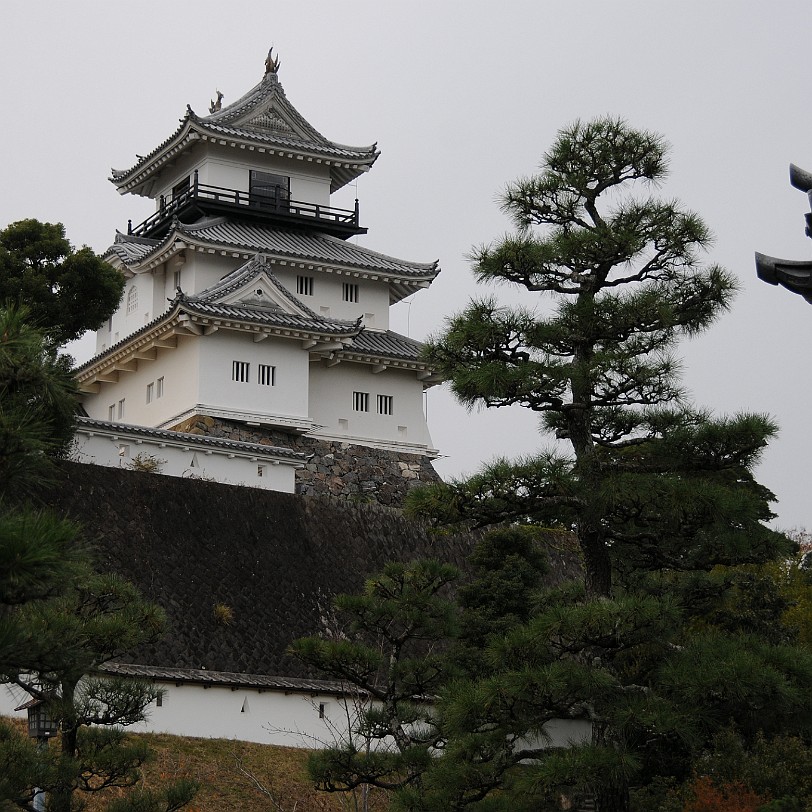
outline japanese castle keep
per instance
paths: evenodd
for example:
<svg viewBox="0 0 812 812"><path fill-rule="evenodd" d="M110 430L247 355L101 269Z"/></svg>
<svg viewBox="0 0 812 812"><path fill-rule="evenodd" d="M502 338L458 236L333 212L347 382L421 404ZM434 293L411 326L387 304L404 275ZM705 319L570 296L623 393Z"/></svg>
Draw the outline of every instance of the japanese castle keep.
<svg viewBox="0 0 812 812"><path fill-rule="evenodd" d="M176 131L127 170L114 170L111 179L121 194L137 194L155 200L155 212L138 226L130 224L103 256L125 276L126 284L119 310L97 334L96 356L77 370L86 416L79 419L77 458L81 461L127 466L152 458L167 473L288 491L368 497L397 505L410 484L437 477L429 461L435 456L423 409L423 391L438 380L420 356L420 343L389 330L389 306L430 284L439 271L437 264L393 259L350 241L367 230L360 225L358 203L350 210L331 207L331 195L371 168L380 154L374 146L353 147L330 141L313 128L288 101L277 75L279 64L270 53L261 82L232 104L223 107L220 93L205 117L188 108Z"/></svg>

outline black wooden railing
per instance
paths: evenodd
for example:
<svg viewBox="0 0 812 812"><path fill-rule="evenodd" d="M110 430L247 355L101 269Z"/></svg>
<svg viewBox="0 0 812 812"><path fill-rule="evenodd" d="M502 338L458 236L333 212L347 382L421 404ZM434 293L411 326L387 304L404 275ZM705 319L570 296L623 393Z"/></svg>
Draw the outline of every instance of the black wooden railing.
<svg viewBox="0 0 812 812"><path fill-rule="evenodd" d="M167 198L161 194L158 210L140 224L133 226L132 221L128 221L128 234L136 236L154 236L165 228L173 216L180 216L191 209L210 210L237 213L242 212L256 216L269 215L276 219L346 231L353 233L366 230L359 228L359 208L357 198L353 210L339 208L289 199L285 190L265 188L248 192L200 183L196 170L188 188Z"/></svg>

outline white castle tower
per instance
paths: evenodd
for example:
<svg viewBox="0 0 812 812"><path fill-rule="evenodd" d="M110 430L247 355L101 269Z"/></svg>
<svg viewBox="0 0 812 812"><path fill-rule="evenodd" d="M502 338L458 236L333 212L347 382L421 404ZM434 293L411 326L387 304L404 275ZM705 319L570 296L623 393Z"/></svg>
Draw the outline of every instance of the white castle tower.
<svg viewBox="0 0 812 812"><path fill-rule="evenodd" d="M379 155L376 146L354 147L330 141L313 128L288 101L277 76L279 64L269 53L263 80L233 104L221 107L221 95L205 117L188 109L176 131L128 170L114 170L111 179L120 193L145 196L155 200L155 212L142 223L119 233L104 257L122 272L127 282L120 308L97 334L97 355L77 370L87 418L81 421L80 435L96 438L84 453L102 463L99 437L127 457L132 443L170 449L197 436L199 445L184 451L208 477L290 491L294 468L299 490L350 494L366 492L394 504L413 481L435 476L428 462L435 454L423 411L423 391L438 380L420 356L420 343L389 330L389 306L431 283L439 271L436 263L417 263L379 254L347 240L366 231L359 223L359 211L331 207L331 194L370 169ZM288 468L284 485L269 483L265 462ZM224 471L244 457L250 461L238 474L220 474Z"/></svg>

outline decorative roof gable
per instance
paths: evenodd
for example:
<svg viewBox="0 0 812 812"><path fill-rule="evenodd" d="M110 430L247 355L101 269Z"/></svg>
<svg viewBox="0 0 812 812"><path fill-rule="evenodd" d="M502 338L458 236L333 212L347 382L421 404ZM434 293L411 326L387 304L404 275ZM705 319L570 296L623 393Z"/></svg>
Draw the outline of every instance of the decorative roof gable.
<svg viewBox="0 0 812 812"><path fill-rule="evenodd" d="M189 107L176 132L127 170L112 170L111 180L122 193L151 194L152 179L166 163L201 141L209 140L239 148L248 145L267 153L290 157L295 156L325 164L330 170L332 191L336 191L370 168L379 155L376 144L365 146L351 146L330 141L311 125L289 102L275 72L269 70L259 83L234 103L217 109L223 94L218 94L218 103L212 105L213 112L205 116L198 115Z"/></svg>
<svg viewBox="0 0 812 812"><path fill-rule="evenodd" d="M216 284L197 295L186 299L211 304L228 305L255 308L286 313L315 320L322 320L320 316L306 306L281 285L263 256L259 255L251 260L225 276Z"/></svg>

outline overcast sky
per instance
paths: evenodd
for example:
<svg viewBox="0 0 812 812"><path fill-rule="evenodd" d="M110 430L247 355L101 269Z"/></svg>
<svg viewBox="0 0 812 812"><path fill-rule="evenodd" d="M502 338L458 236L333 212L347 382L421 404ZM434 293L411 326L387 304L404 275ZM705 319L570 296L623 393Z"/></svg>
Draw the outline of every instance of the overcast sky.
<svg viewBox="0 0 812 812"><path fill-rule="evenodd" d="M803 260L812 256L812 242L804 236L805 195L789 187L787 169L791 161L812 171L812 4L807 0L620 1L476 0L249 2L140 0L136 2L4 0L0 7L3 193L0 197L0 225L27 217L64 222L72 242L103 251L131 217L137 223L151 212L150 200L119 196L108 179L111 167L128 168L172 133L187 104L203 115L218 88L228 105L259 81L271 43L281 59L280 79L292 104L330 140L360 145L377 141L383 156L335 205L350 204L357 191L367 247L410 260L439 260L443 271L432 287L395 308L393 328L422 339L477 293L465 257L472 245L496 239L510 227L495 202L505 182L533 171L558 129L576 119L608 114L624 116L634 126L664 133L671 145L671 176L661 192L702 214L717 237L709 258L733 271L743 287L733 309L702 337L684 345L685 381L697 402L722 414L745 410L773 414L782 430L764 457L757 476L777 495L778 527L812 527L810 502L812 310L801 298L756 280L753 251ZM443 476L466 474L494 456L530 453L544 445L534 416L517 410L467 414L445 391L435 387L428 399L429 420ZM80 361L90 355L87 341L73 350Z"/></svg>

